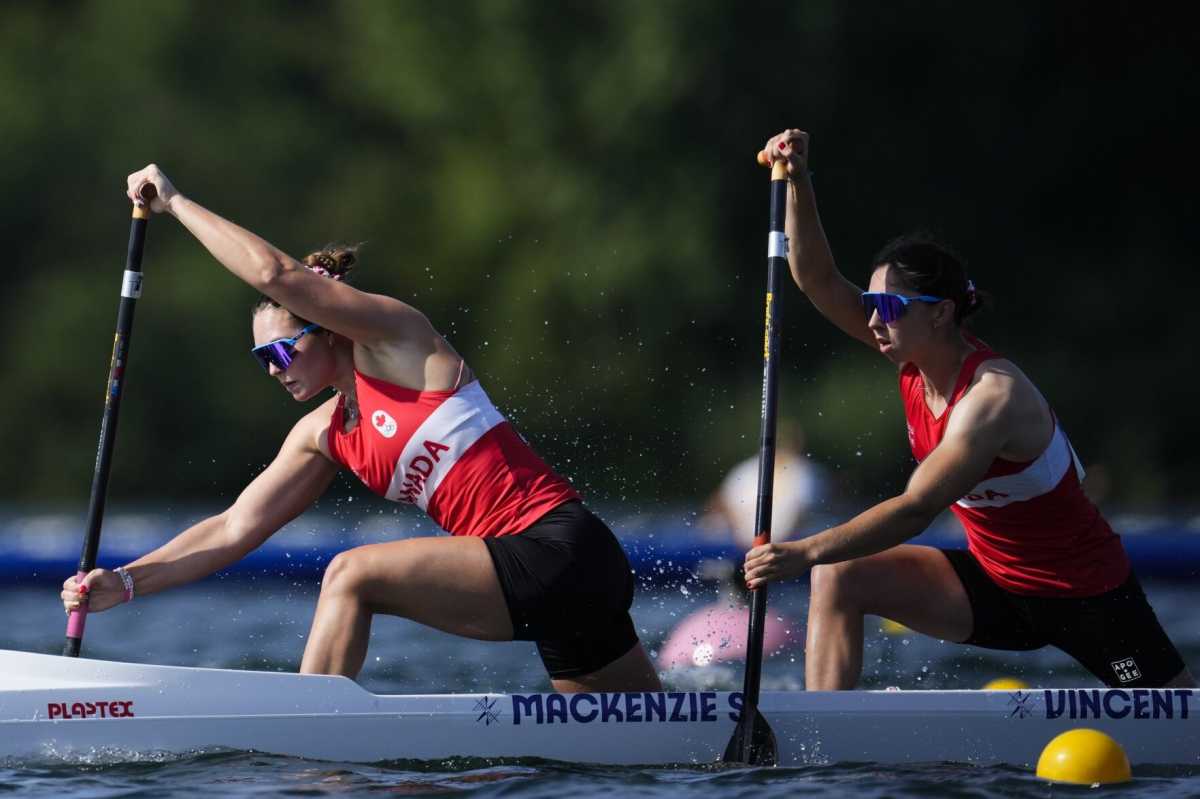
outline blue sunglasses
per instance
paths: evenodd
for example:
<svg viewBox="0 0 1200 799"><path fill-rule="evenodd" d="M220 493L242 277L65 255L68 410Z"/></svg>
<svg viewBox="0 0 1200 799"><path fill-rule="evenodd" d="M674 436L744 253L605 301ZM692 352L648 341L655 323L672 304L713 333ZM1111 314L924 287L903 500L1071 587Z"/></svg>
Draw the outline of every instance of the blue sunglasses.
<svg viewBox="0 0 1200 799"><path fill-rule="evenodd" d="M914 302L933 303L941 302L944 298L927 295L920 295L913 297L907 297L899 294L883 292L865 292L860 295L864 311L869 319L873 312L877 312L884 323L889 324L901 318L907 310L909 305Z"/></svg>
<svg viewBox="0 0 1200 799"><path fill-rule="evenodd" d="M253 347L250 353L268 374L272 364L282 371L286 371L296 358L296 344L307 333L320 329L320 325L310 324L304 327L296 336L288 338L282 338Z"/></svg>

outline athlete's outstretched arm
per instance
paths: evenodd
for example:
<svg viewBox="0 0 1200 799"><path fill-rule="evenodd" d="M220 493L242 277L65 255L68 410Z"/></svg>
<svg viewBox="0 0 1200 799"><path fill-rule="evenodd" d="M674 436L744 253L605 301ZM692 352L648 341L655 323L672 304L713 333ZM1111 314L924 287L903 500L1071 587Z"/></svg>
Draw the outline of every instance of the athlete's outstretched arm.
<svg viewBox="0 0 1200 799"><path fill-rule="evenodd" d="M135 597L191 582L228 567L256 548L287 522L296 517L320 497L336 473L338 467L322 454L317 443L317 437L327 424L330 411L326 403L299 421L291 431L273 462L249 484L230 508L187 529L157 549L132 562L126 568L134 583ZM118 575L105 569L95 569L83 581L88 587L90 612L100 611L123 602L123 585ZM72 576L63 585L62 598L69 611L79 600L78 586Z"/></svg>
<svg viewBox="0 0 1200 799"><path fill-rule="evenodd" d="M158 196L150 203L151 211L171 213L233 274L295 314L364 346L403 339L415 344L428 337L426 348L431 352L437 347L433 340L440 338L426 317L418 310L394 298L360 291L348 285L316 275L298 261L255 234L216 214L180 194L157 166L151 165L127 177L128 191L135 202L141 187L148 182L155 186Z"/></svg>
<svg viewBox="0 0 1200 799"><path fill-rule="evenodd" d="M804 539L755 547L746 555L745 572L748 586L752 588L765 582L801 576L814 565L839 562L873 554L900 544L923 531L939 514L978 484L1010 438L1010 418L1014 410L1007 391L984 380L956 405L941 443L919 464L902 494L882 502L844 523Z"/></svg>
<svg viewBox="0 0 1200 799"><path fill-rule="evenodd" d="M808 169L809 151L809 136L803 131L792 129L771 138L764 149L770 161L785 160L788 166L789 182L785 230L789 244L788 260L792 276L798 286L822 314L845 332L878 352L878 346L867 324L860 300L861 290L838 270L821 223Z"/></svg>

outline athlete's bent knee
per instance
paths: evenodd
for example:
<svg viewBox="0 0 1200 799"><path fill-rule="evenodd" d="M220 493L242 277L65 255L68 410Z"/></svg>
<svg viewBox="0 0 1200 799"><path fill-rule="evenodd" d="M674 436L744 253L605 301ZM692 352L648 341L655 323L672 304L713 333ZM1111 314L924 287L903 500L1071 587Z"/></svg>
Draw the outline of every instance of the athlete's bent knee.
<svg viewBox="0 0 1200 799"><path fill-rule="evenodd" d="M854 561L844 561L838 563L817 565L812 568L810 577L811 591L814 599L837 604L843 604L854 599L857 592L855 586L856 582Z"/></svg>
<svg viewBox="0 0 1200 799"><path fill-rule="evenodd" d="M365 570L363 562L364 556L357 548L339 553L332 559L326 568L322 581L322 593L351 594L360 594L365 584Z"/></svg>

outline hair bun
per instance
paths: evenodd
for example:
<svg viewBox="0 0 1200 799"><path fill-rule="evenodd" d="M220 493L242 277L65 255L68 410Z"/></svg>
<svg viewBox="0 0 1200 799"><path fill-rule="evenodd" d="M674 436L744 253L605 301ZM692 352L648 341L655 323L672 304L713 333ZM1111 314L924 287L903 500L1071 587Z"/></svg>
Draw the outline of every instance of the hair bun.
<svg viewBox="0 0 1200 799"><path fill-rule="evenodd" d="M338 245L330 244L318 251L307 255L302 261L310 269L320 275L337 280L343 280L353 269L357 261L357 252L361 245Z"/></svg>

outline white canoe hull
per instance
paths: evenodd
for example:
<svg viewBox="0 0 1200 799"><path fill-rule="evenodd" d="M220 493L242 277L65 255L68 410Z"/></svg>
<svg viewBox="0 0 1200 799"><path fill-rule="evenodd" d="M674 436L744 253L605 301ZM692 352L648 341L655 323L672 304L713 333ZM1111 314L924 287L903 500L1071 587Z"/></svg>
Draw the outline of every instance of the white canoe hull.
<svg viewBox="0 0 1200 799"><path fill-rule="evenodd" d="M374 695L347 678L278 673L129 664L0 650L0 760L35 760L160 752L188 752L225 748L348 762L412 759L529 757L611 764L716 763L732 733L742 697L738 693ZM1024 691L765 692L759 705L777 737L781 765L839 762L953 762L1033 765L1047 741L1066 729L1088 727L1108 732L1124 746L1132 764L1200 764L1200 690L1037 689Z"/></svg>

